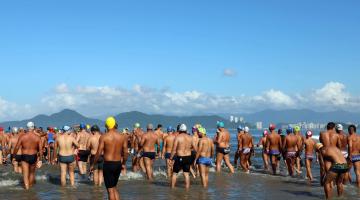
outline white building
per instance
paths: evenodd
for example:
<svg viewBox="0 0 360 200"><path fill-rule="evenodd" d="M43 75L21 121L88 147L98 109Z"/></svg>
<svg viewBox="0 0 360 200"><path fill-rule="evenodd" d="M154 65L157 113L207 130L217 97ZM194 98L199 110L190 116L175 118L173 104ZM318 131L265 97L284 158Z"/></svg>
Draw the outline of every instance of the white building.
<svg viewBox="0 0 360 200"><path fill-rule="evenodd" d="M259 130L263 129L263 123L261 122L256 122L256 128Z"/></svg>

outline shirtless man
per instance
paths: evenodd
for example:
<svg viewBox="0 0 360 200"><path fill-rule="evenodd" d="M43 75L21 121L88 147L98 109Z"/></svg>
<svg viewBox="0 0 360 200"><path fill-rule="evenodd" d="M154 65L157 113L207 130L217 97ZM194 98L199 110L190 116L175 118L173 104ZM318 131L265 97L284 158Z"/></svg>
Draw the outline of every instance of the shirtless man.
<svg viewBox="0 0 360 200"><path fill-rule="evenodd" d="M48 162L53 165L55 164L53 155L55 139L56 137L55 132L53 128L49 127L48 130L47 137L46 135L47 139L46 147L47 149L47 154Z"/></svg>
<svg viewBox="0 0 360 200"><path fill-rule="evenodd" d="M267 138L268 134L268 130L264 130L263 132L263 136L262 137L259 141L257 145L258 147L262 148L262 157L264 165L264 170L268 170L269 168L268 169L269 162L269 158L268 153L266 149Z"/></svg>
<svg viewBox="0 0 360 200"><path fill-rule="evenodd" d="M173 160L170 159L171 155L171 153L175 139L176 138L174 132L173 128L170 125L167 129L167 134L168 136L164 139L164 143L162 155L162 159L166 159L167 175L169 179L171 179L173 171Z"/></svg>
<svg viewBox="0 0 360 200"><path fill-rule="evenodd" d="M249 173L250 171L250 165L248 161L249 161L251 155L251 151L253 148L253 140L252 136L249 132L249 128L245 126L244 130L244 134L241 135L240 138L239 152L238 152L240 155L240 163L243 169L246 173Z"/></svg>
<svg viewBox="0 0 360 200"><path fill-rule="evenodd" d="M267 140L266 149L268 153L269 151L270 160L272 167L273 174L276 175L276 172L279 165L279 161L281 157L282 145L281 137L275 132L276 127L274 124L270 124L269 128L270 132L271 133L267 136Z"/></svg>
<svg viewBox="0 0 360 200"><path fill-rule="evenodd" d="M351 161L354 167L354 171L356 176L357 181L357 187L360 188L360 137L356 132L356 126L352 125L351 124L348 128L349 135L348 140L348 149L350 161Z"/></svg>
<svg viewBox="0 0 360 200"><path fill-rule="evenodd" d="M221 163L224 159L225 164L226 164L230 171L230 173L234 173L234 169L231 163L230 162L230 156L229 158L230 150L230 135L229 131L224 128L225 126L226 125L222 122L219 122L217 125L219 132L215 142L217 146L216 149L216 171L219 172L221 171Z"/></svg>
<svg viewBox="0 0 360 200"><path fill-rule="evenodd" d="M91 153L90 160L90 165L93 166L94 166L93 177L94 184L98 186L101 186L103 181L103 154L101 154L99 158L97 163L94 163L95 155L96 155L99 144L99 141L101 136L100 132L100 128L96 125L93 125L90 129L90 130L92 134L88 140L87 149L89 149Z"/></svg>
<svg viewBox="0 0 360 200"><path fill-rule="evenodd" d="M19 131L17 127L13 127L12 130L12 136L9 141L9 145L8 143L9 149L11 154L11 160L13 167L15 173L22 173L21 164L21 149L19 149L19 150L15 156L15 157L12 156L14 153L14 149L19 139L20 135L19 136Z"/></svg>
<svg viewBox="0 0 360 200"><path fill-rule="evenodd" d="M70 135L72 131L70 127L68 126L64 126L63 129L62 133L59 134L55 142L53 156L55 161L59 161L60 165L60 169L61 185L64 186L66 185L66 178L67 172L69 175L71 187L75 185L74 177L75 163L74 149L80 147L75 139L75 138ZM56 152L58 152L58 156L57 154Z"/></svg>
<svg viewBox="0 0 360 200"><path fill-rule="evenodd" d="M147 178L149 181L153 181L153 163L156 157L155 146L156 145L160 146L160 139L158 135L154 132L153 131L153 125L148 123L147 128L147 132L142 136L140 153L141 152L142 152L142 156L144 161L144 163L146 170ZM160 152L160 148L157 148L157 153L159 156Z"/></svg>
<svg viewBox="0 0 360 200"><path fill-rule="evenodd" d="M288 172L290 176L294 176L294 166L295 164L298 151L299 148L298 147L299 142L297 141L299 140L297 136L295 134L294 136L293 130L290 126L287 130L287 135L285 138L282 148L285 153L285 159L287 163Z"/></svg>
<svg viewBox="0 0 360 200"><path fill-rule="evenodd" d="M198 166L199 172L200 170L200 175L203 187L206 188L208 187L208 179L209 169L212 164L212 159L214 152L214 145L213 140L207 137L206 134L206 129L202 127L200 127L197 132L200 139L198 143L197 153L195 159ZM194 164L195 166L195 161Z"/></svg>
<svg viewBox="0 0 360 200"><path fill-rule="evenodd" d="M348 158L348 139L343 130L343 126L341 124L337 124L336 127L336 132L339 136L340 142L340 149L345 159L348 161L349 167L351 163L349 156ZM346 173L344 180L344 184L348 183L346 182L351 182L351 176L349 171L348 173Z"/></svg>
<svg viewBox="0 0 360 200"><path fill-rule="evenodd" d="M36 167L41 168L43 155L41 151L42 149L42 145L40 137L36 134L34 130L35 126L33 122L28 122L27 125L28 129L28 133L24 134L20 136L13 152L13 157L15 157L20 149L21 149L22 154L21 159L23 178L24 185L27 190L35 184L35 171Z"/></svg>
<svg viewBox="0 0 360 200"><path fill-rule="evenodd" d="M185 124L181 124L179 128L179 134L176 138L172 150L171 157L170 159L175 161L173 169L173 173L171 181L171 188L175 188L176 185L177 175L182 169L184 175L185 181L185 188L188 189L190 188L190 179L189 174L191 166L194 163L191 163L192 158L191 157L191 148L196 149L192 140L192 136L188 135L187 132L187 128Z"/></svg>
<svg viewBox="0 0 360 200"><path fill-rule="evenodd" d="M244 135L244 129L240 124L237 129L237 143L238 141L237 151L235 152L234 159L234 167L237 168L238 166L238 160L241 159L240 150L241 152L240 145L240 138L243 133ZM241 163L241 160L240 161Z"/></svg>
<svg viewBox="0 0 360 200"><path fill-rule="evenodd" d="M301 173L301 156L303 149L304 145L304 141L305 139L301 134L301 127L299 126L295 126L294 129L294 133L295 135L298 139L298 149L299 147L296 157L296 168L295 168L298 175L301 175L302 171Z"/></svg>
<svg viewBox="0 0 360 200"><path fill-rule="evenodd" d="M4 157L5 153L6 148L5 150L6 142L6 137L4 133L4 128L2 127L0 127L0 146L1 144L0 149L0 165L4 164L3 163L3 155Z"/></svg>
<svg viewBox="0 0 360 200"><path fill-rule="evenodd" d="M79 145L78 154L79 159L78 162L79 171L80 175L85 175L87 172L87 166L88 158L90 153L86 148L87 143L90 136L88 132L86 130L86 125L84 124L80 124L80 132L78 132L76 140Z"/></svg>
<svg viewBox="0 0 360 200"><path fill-rule="evenodd" d="M160 124L159 123L155 131L154 132L159 138L159 145L156 145L156 151L154 152L157 152L156 157L162 157L162 155L160 153L162 152L163 144L163 137L164 133L162 131L162 125Z"/></svg>
<svg viewBox="0 0 360 200"><path fill-rule="evenodd" d="M305 155L306 167L307 177L311 183L313 181L313 177L311 168L312 162L314 159L314 154L315 146L316 142L312 137L313 134L311 130L308 130L306 133L306 138L304 142L305 146Z"/></svg>
<svg viewBox="0 0 360 200"><path fill-rule="evenodd" d="M119 200L120 198L119 194L116 187L121 172L122 166L122 162L127 159L128 156L127 137L118 133L116 129L117 129L117 125L116 121L114 117L110 117L106 119L105 125L107 130L106 134L101 135L98 148L94 160L94 164L97 163L102 154L104 158L103 171L104 180L106 188L107 188L108 196L110 200ZM94 169L94 165L92 165L90 169L91 173Z"/></svg>
<svg viewBox="0 0 360 200"><path fill-rule="evenodd" d="M197 148L198 146L199 141L199 137L198 132L199 134L199 128L201 128L201 126L200 124L196 124L192 129L194 148L195 147ZM191 161L193 164L196 160L197 149L196 149L192 149L191 152L192 159ZM192 171L190 171L194 178L196 178L195 172L197 175L198 170L196 165L193 165L190 170Z"/></svg>
<svg viewBox="0 0 360 200"><path fill-rule="evenodd" d="M328 169L324 169L325 172L326 170L326 174L322 180L324 187L324 188L326 199L331 199L332 195L332 183L334 180L337 186L338 197L342 196L344 190L343 185L343 181L345 174L349 171L349 167L346 160L343 156L339 148L332 146L324 147L321 143L317 143L319 144L316 144L316 148L319 153L319 158L324 164L323 168L329 166Z"/></svg>
<svg viewBox="0 0 360 200"><path fill-rule="evenodd" d="M133 172L137 172L140 168L140 166L144 173L146 172L143 162L143 160L139 151L141 149L140 142L141 144L141 139L143 135L143 132L139 123L135 123L134 126L133 134L132 139L132 144L133 150L132 155L132 168Z"/></svg>

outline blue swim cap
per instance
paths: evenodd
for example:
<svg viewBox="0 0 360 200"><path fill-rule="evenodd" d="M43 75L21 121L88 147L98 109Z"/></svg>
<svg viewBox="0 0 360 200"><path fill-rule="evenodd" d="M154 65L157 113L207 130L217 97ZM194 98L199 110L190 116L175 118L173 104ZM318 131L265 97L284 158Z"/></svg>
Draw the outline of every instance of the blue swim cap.
<svg viewBox="0 0 360 200"><path fill-rule="evenodd" d="M169 132L173 132L174 128L173 130L172 126L168 126L167 129L168 134Z"/></svg>
<svg viewBox="0 0 360 200"><path fill-rule="evenodd" d="M217 124L217 128L224 128L225 126L224 122L218 122Z"/></svg>
<svg viewBox="0 0 360 200"><path fill-rule="evenodd" d="M286 130L286 131L288 134L293 133L293 129L290 125Z"/></svg>
<svg viewBox="0 0 360 200"><path fill-rule="evenodd" d="M81 129L86 129L86 125L83 123L81 123L79 127Z"/></svg>
<svg viewBox="0 0 360 200"><path fill-rule="evenodd" d="M238 132L244 131L244 126L243 128L240 124L237 129Z"/></svg>

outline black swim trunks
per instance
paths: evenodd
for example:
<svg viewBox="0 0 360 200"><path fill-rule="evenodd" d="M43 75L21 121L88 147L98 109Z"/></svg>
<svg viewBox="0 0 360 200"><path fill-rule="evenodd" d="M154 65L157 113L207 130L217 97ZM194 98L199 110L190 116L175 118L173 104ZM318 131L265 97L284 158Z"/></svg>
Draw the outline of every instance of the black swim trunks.
<svg viewBox="0 0 360 200"><path fill-rule="evenodd" d="M165 153L165 159L170 159L171 155L171 153Z"/></svg>
<svg viewBox="0 0 360 200"><path fill-rule="evenodd" d="M37 154L31 155L30 155L25 154L21 155L21 160L28 163L28 164L32 165L36 163L37 161Z"/></svg>
<svg viewBox="0 0 360 200"><path fill-rule="evenodd" d="M331 171L338 174L343 174L348 172L349 171L349 167L347 163L342 163L344 164L335 163L337 164L333 164L330 169L330 171Z"/></svg>
<svg viewBox="0 0 360 200"><path fill-rule="evenodd" d="M79 161L83 162L87 162L88 160L89 154L90 156L90 151L86 150L79 150L78 153Z"/></svg>
<svg viewBox="0 0 360 200"><path fill-rule="evenodd" d="M230 147L225 148L219 147L217 147L216 150L217 152L222 154L226 155L230 153Z"/></svg>
<svg viewBox="0 0 360 200"><path fill-rule="evenodd" d="M154 152L143 152L142 155L142 157L146 157L153 160L155 159L156 153Z"/></svg>
<svg viewBox="0 0 360 200"><path fill-rule="evenodd" d="M179 173L182 169L184 173L185 172L190 172L190 167L192 163L191 161L192 159L191 155L189 156L177 156L175 159L174 157L175 161L174 165L173 170L175 173Z"/></svg>
<svg viewBox="0 0 360 200"><path fill-rule="evenodd" d="M75 160L75 156L73 155L67 156L63 156L59 155L59 159L58 159L60 163L69 164L73 163Z"/></svg>
<svg viewBox="0 0 360 200"><path fill-rule="evenodd" d="M196 158L196 153L197 155L196 151L191 151L191 163L195 163L194 162Z"/></svg>
<svg viewBox="0 0 360 200"><path fill-rule="evenodd" d="M21 162L21 155L15 155L15 158L13 155L12 153L10 157L11 162L12 162L14 158L16 162Z"/></svg>
<svg viewBox="0 0 360 200"><path fill-rule="evenodd" d="M94 165L94 169L102 170L103 169L103 165L104 161L103 156L100 156L98 159L97 163L96 163L94 164L94 163L95 155L91 155L90 158L90 165L91 165L95 164Z"/></svg>
<svg viewBox="0 0 360 200"><path fill-rule="evenodd" d="M104 161L103 166L103 175L106 188L111 188L116 187L122 169L122 165L121 161Z"/></svg>

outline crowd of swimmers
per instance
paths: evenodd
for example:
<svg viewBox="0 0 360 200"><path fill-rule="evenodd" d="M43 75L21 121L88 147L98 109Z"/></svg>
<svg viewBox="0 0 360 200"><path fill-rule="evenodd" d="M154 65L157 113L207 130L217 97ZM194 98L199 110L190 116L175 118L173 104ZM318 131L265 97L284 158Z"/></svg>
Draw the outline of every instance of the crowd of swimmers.
<svg viewBox="0 0 360 200"><path fill-rule="evenodd" d="M183 172L186 188L190 187L190 177L200 176L203 187L208 187L208 178L209 170L214 161L216 172L220 172L224 163L232 174L239 166L246 173L250 173L251 158L255 153L254 148L261 148L264 168L275 175L279 173L279 166L282 157L290 177L301 174L301 157L305 158L306 173L307 179L311 182L315 180L312 174L312 166L315 161L320 164L320 182L324 189L326 199L331 199L332 189L336 184L339 197L343 192L343 185L353 182L349 170L354 167L357 185L360 189L360 136L356 132L356 126L352 125L348 126L348 134L344 133L342 125L329 122L325 130L320 133L319 142L312 138L313 132L309 129L303 137L300 126L290 127L285 130L279 129L272 123L265 132L256 145L249 128L238 126L237 143L233 166L230 160L230 134L223 122L218 122L216 134L213 138L209 138L205 128L198 124L192 127L190 132L185 124L179 124L176 128L168 127L165 132L160 124L155 129L151 123L146 126L146 130L142 129L139 123L135 124L132 131L126 129L119 131L115 118L110 117L105 120L106 132L102 133L97 125L90 126L82 124L77 128L64 126L60 129L48 127L46 131L41 128L37 128L33 122L27 122L27 129L13 127L8 135L4 133L4 129L0 126L0 164L6 163L9 158L15 172L22 174L25 189L29 189L35 182L35 170L41 167L44 161L51 165L60 165L60 178L62 187L66 184L68 174L70 185L75 185L74 172L76 168L83 177L90 176L95 185L101 186L104 182L107 189L109 199L119 199L119 194L116 187L120 174L126 174L126 163L131 156L131 170L135 172L142 171L150 182L154 179L153 171L154 159L164 159L166 163L167 175L171 188L175 187L179 172Z"/></svg>

